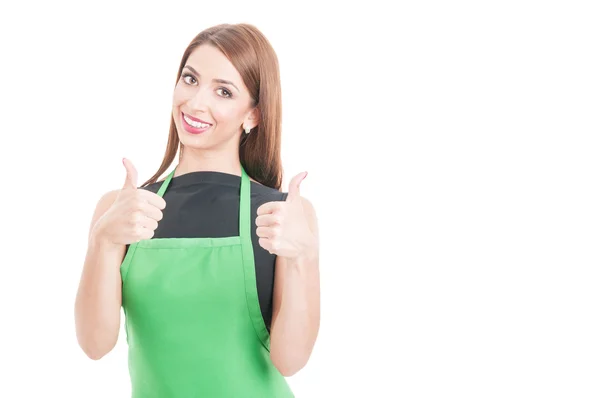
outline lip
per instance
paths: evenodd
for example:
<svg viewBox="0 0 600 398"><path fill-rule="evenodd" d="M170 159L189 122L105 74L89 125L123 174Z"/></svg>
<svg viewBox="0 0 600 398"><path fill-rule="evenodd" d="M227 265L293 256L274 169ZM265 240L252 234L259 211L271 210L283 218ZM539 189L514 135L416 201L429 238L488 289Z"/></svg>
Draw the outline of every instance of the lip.
<svg viewBox="0 0 600 398"><path fill-rule="evenodd" d="M194 134L201 134L205 132L212 127L212 124L206 122L200 119L192 117L182 112L181 115L181 120L183 128L189 133ZM210 125L207 127L202 129L194 127L190 125L185 121L184 116L184 115L192 120Z"/></svg>
<svg viewBox="0 0 600 398"><path fill-rule="evenodd" d="M212 124L205 121L191 116L182 112L182 115L184 115L190 119L194 121L212 125Z"/></svg>

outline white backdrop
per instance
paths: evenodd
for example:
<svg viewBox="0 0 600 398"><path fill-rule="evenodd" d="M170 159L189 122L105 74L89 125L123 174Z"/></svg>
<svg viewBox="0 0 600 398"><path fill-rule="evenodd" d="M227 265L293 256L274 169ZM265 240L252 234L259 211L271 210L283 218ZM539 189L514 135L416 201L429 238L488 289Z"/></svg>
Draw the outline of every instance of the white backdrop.
<svg viewBox="0 0 600 398"><path fill-rule="evenodd" d="M0 6L1 74L0 160L3 171L0 295L0 397L128 397L130 387L123 330L117 347L100 361L92 361L77 347L72 307L85 254L88 226L96 202L102 193L123 185L122 156L133 160L142 181L153 174L163 156L171 108L171 96L181 55L191 39L204 28L221 22L252 22L268 36L278 54L281 66L284 108L283 154L286 186L293 174L309 170L300 192L316 205L321 231L322 327L310 364L288 380L298 398L359 396L364 397L600 397L599 240L599 115L600 105L599 14L590 1L414 2L391 5L370 1L355 6L331 2L163 2L160 7L141 2L37 2L17 6L4 3Z"/></svg>

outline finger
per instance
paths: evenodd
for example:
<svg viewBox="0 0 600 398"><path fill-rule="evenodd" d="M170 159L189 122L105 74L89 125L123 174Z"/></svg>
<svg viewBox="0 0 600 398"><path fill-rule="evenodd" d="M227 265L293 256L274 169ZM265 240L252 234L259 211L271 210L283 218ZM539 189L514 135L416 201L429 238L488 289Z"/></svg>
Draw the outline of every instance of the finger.
<svg viewBox="0 0 600 398"><path fill-rule="evenodd" d="M150 218L158 222L158 221L162 220L163 216L163 212L155 206L152 205L148 203L142 203L140 208L142 212L145 216Z"/></svg>
<svg viewBox="0 0 600 398"><path fill-rule="evenodd" d="M281 217L277 214L263 214L265 215L261 215L256 218L256 225L260 227L261 226L266 226L281 225Z"/></svg>
<svg viewBox="0 0 600 398"><path fill-rule="evenodd" d="M141 241L142 240L150 239L154 236L155 232L154 229L147 228L140 226L139 226L137 232L138 230L138 234L137 235Z"/></svg>
<svg viewBox="0 0 600 398"><path fill-rule="evenodd" d="M153 206L154 206L159 209L162 210L166 207L166 203L164 199L160 196L152 192L145 189L139 189L138 192L139 197L141 198Z"/></svg>
<svg viewBox="0 0 600 398"><path fill-rule="evenodd" d="M132 215L131 222L134 228L138 230L141 228L146 228L154 230L158 225L157 221L147 216L141 211L135 211Z"/></svg>
<svg viewBox="0 0 600 398"><path fill-rule="evenodd" d="M154 219L149 217L144 214L142 214L138 223L138 225L149 230L150 230L154 231L158 226L158 222Z"/></svg>
<svg viewBox="0 0 600 398"><path fill-rule="evenodd" d="M281 209L282 205L282 202L275 201L273 202L269 202L262 205L257 209L257 215L271 214L276 212Z"/></svg>
<svg viewBox="0 0 600 398"><path fill-rule="evenodd" d="M306 171L295 176L291 181L289 185L288 195L286 199L287 202L293 201L298 199L300 196L300 184L307 175L308 174Z"/></svg>
<svg viewBox="0 0 600 398"><path fill-rule="evenodd" d="M258 227L256 231L259 238L266 238L270 239L274 238L279 235L279 232L277 228L269 227Z"/></svg>
<svg viewBox="0 0 600 398"><path fill-rule="evenodd" d="M126 178L122 189L137 189L137 182L138 176L137 171L133 164L127 159L123 157L123 163L125 167L126 171Z"/></svg>
<svg viewBox="0 0 600 398"><path fill-rule="evenodd" d="M259 242L258 240L259 245L270 253L271 253L273 249L272 246L272 241L267 238L259 238Z"/></svg>

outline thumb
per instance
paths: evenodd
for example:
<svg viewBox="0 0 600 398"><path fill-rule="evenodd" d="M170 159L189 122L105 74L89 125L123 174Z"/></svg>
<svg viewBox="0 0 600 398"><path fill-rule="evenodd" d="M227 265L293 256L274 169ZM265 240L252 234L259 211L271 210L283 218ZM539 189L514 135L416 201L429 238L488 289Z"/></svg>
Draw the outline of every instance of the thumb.
<svg viewBox="0 0 600 398"><path fill-rule="evenodd" d="M126 178L122 189L137 189L137 182L138 176L137 171L133 164L127 159L123 157L123 163L125 167L126 171Z"/></svg>
<svg viewBox="0 0 600 398"><path fill-rule="evenodd" d="M303 173L298 174L290 180L288 195L286 199L287 202L293 201L299 198L300 196L300 184L307 175L309 173L305 172L301 172Z"/></svg>

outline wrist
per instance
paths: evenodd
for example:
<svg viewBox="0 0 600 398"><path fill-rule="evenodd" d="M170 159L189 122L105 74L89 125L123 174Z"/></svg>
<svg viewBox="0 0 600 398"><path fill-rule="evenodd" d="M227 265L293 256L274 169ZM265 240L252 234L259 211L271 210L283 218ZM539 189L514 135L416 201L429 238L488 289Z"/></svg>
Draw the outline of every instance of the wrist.
<svg viewBox="0 0 600 398"><path fill-rule="evenodd" d="M94 227L91 232L89 239L89 245L93 250L106 251L115 251L121 248L122 245L112 242L106 234L101 223L99 221Z"/></svg>
<svg viewBox="0 0 600 398"><path fill-rule="evenodd" d="M291 260L293 262L297 264L302 264L311 263L315 262L318 258L319 254L319 248L317 242L313 242L305 247L299 255Z"/></svg>

